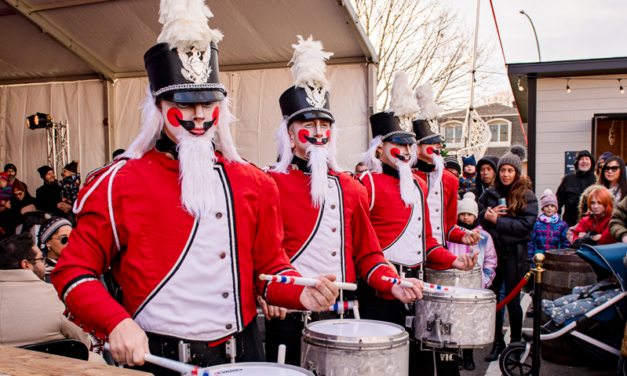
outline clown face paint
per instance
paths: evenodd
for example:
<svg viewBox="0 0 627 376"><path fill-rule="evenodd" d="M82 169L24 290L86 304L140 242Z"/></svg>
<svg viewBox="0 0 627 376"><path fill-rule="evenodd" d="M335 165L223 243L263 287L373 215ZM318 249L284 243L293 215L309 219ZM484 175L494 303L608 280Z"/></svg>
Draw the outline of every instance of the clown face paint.
<svg viewBox="0 0 627 376"><path fill-rule="evenodd" d="M330 140L331 134L331 124L328 120L316 119L309 121L296 121L290 125L289 130L292 147L294 155L304 160L308 160L307 152L307 148L313 145L317 147L326 147Z"/></svg>
<svg viewBox="0 0 627 376"><path fill-rule="evenodd" d="M182 104L166 101L160 101L160 107L163 115L166 120L164 130L170 139L177 140L177 136L182 132L187 132L194 136L201 136L207 133L207 131L213 127L218 125L220 110L218 106L219 102L186 104Z"/></svg>
<svg viewBox="0 0 627 376"><path fill-rule="evenodd" d="M442 143L425 143L418 145L419 151L419 159L432 164L434 155L441 155Z"/></svg>
<svg viewBox="0 0 627 376"><path fill-rule="evenodd" d="M397 161L407 163L411 156L411 152L412 144L399 144L391 142L384 142L379 148L379 155L381 160L385 163L392 167L396 168L397 164Z"/></svg>

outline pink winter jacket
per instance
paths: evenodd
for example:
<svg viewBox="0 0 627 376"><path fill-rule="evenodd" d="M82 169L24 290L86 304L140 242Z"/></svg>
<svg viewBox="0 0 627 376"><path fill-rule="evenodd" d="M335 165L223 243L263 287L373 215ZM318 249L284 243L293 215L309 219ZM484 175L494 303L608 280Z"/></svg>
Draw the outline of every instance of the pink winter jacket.
<svg viewBox="0 0 627 376"><path fill-rule="evenodd" d="M494 244L490 234L482 229L480 225L474 229L480 230L480 235L484 237L484 239L480 239L478 244L473 247L473 251L480 251L478 258L478 263L481 265L483 274L482 287L487 289L491 284L495 276L495 270L497 266L497 256ZM454 255L458 256L464 254L470 253L470 246L449 242L447 240L447 249Z"/></svg>

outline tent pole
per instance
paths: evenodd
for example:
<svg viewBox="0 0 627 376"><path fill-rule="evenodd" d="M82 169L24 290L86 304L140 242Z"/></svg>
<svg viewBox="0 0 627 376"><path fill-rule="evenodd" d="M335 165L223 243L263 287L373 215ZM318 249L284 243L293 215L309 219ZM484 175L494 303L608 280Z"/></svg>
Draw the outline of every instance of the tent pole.
<svg viewBox="0 0 627 376"><path fill-rule="evenodd" d="M105 98L106 104L106 112L108 121L107 124L106 140L105 151L105 161L110 161L113 151L116 150L115 139L115 127L116 123L115 114L115 82L104 81L106 94Z"/></svg>

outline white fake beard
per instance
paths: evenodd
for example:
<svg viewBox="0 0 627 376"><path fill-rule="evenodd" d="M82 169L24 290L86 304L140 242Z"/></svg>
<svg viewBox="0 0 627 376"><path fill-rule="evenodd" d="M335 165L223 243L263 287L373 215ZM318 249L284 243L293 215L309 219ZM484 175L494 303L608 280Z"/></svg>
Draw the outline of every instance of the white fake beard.
<svg viewBox="0 0 627 376"><path fill-rule="evenodd" d="M411 167L412 166L410 163L397 160L395 161L399 174L399 185L400 189L401 197L404 202L406 207L411 206L417 203L420 198L418 191L415 187L414 178Z"/></svg>
<svg viewBox="0 0 627 376"><path fill-rule="evenodd" d="M193 136L186 132L177 135L178 144L179 176L181 188L181 201L185 210L191 215L197 219L210 214L215 200L215 188L219 178L218 173L214 170L214 166L216 158L214 148L212 141L217 129L214 127L202 136Z"/></svg>
<svg viewBox="0 0 627 376"><path fill-rule="evenodd" d="M439 186L442 178L443 172L445 168L445 164L442 156L440 155L435 154L433 155L433 159L434 165L437 167L435 168L436 174L436 178L431 180L431 182L429 187L430 193L434 189L439 189Z"/></svg>
<svg viewBox="0 0 627 376"><path fill-rule="evenodd" d="M312 145L307 148L306 156L307 155L309 159L307 166L310 168L311 175L310 180L310 194L312 199L312 203L315 208L319 207L325 202L328 187L327 176L328 171L329 151L328 146L318 146Z"/></svg>

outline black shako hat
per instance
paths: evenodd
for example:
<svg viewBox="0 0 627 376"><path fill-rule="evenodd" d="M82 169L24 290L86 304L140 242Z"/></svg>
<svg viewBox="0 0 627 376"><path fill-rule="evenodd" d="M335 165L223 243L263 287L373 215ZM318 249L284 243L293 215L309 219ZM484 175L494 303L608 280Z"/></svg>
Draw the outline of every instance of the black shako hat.
<svg viewBox="0 0 627 376"><path fill-rule="evenodd" d="M288 126L295 121L304 121L316 119L323 119L328 120L333 124L335 121L330 108L330 96L328 91L324 91L320 88L314 88L308 85L306 88L293 86L288 89L280 96L279 101L283 117L287 115L288 121Z"/></svg>
<svg viewBox="0 0 627 376"><path fill-rule="evenodd" d="M160 43L150 48L144 55L144 60L150 83L150 87L156 100L165 100L180 103L203 103L223 100L227 94L225 87L220 83L217 45L211 41L208 51L201 51L193 47L187 51L181 51L177 48L171 49L169 43Z"/></svg>
<svg viewBox="0 0 627 376"><path fill-rule="evenodd" d="M413 121L412 126L417 140L417 144L426 143L424 144L436 143L440 143L445 141L440 134L432 132L428 120L422 119L418 119Z"/></svg>
<svg viewBox="0 0 627 376"><path fill-rule="evenodd" d="M380 112L370 116L370 120L373 138L381 135L382 142L392 142L400 144L411 144L416 143L415 135L411 130L411 122L409 118L400 118L396 116L391 112Z"/></svg>

